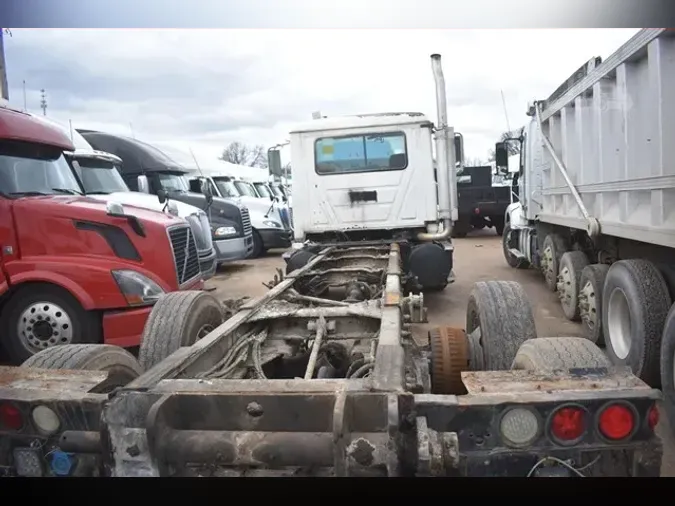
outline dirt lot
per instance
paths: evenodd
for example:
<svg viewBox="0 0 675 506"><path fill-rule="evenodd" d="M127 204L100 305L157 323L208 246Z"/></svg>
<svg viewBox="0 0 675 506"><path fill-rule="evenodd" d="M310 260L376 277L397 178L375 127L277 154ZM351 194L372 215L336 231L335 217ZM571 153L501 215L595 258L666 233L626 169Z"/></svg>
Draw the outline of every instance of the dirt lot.
<svg viewBox="0 0 675 506"><path fill-rule="evenodd" d="M471 287L476 281L496 279L518 281L524 288L532 304L538 335L544 337L580 336L580 325L565 319L556 295L546 289L539 274L533 270L522 271L509 268L503 259L500 240L492 230L484 230L455 241L455 268L456 281L443 292L426 296L426 303L428 308L429 326L446 325L464 327L466 306ZM276 269L284 266L280 251L269 252L265 258L235 263L222 268L217 276L207 283L220 300L249 296L258 297L268 290L262 283L272 280ZM675 476L675 441L663 415L659 430L664 442L664 458L661 476ZM416 337L424 338L425 328L419 328Z"/></svg>

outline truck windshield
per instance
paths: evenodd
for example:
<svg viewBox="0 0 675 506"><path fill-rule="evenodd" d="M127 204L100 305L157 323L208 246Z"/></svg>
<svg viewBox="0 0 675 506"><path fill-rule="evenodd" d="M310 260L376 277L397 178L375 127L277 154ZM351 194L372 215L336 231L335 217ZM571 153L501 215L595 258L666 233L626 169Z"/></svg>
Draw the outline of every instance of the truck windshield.
<svg viewBox="0 0 675 506"><path fill-rule="evenodd" d="M71 194L81 194L80 186L62 152L54 148L29 144L22 144L11 142L1 142L0 147L0 192L6 195L18 197L36 195Z"/></svg>
<svg viewBox="0 0 675 506"><path fill-rule="evenodd" d="M117 169L113 163L102 160L86 158L75 158L79 165L76 171L81 181L86 194L107 194L115 192L128 192L129 189Z"/></svg>
<svg viewBox="0 0 675 506"><path fill-rule="evenodd" d="M186 179L183 174L177 173L161 173L158 175L161 186L164 190L168 191L189 192L189 185Z"/></svg>
<svg viewBox="0 0 675 506"><path fill-rule="evenodd" d="M254 183L255 188L260 196L260 197L265 198L269 198L273 196L274 196L272 192L267 186L265 183Z"/></svg>
<svg viewBox="0 0 675 506"><path fill-rule="evenodd" d="M247 196L257 198L259 198L259 196L256 192L252 184L242 181L235 181L234 184L239 192L241 196Z"/></svg>
<svg viewBox="0 0 675 506"><path fill-rule="evenodd" d="M282 198L286 196L283 190L279 185L273 185L275 184L271 185L271 189L275 196Z"/></svg>
<svg viewBox="0 0 675 506"><path fill-rule="evenodd" d="M239 192L232 181L227 178L214 177L213 179L218 189L223 197L235 198L241 196Z"/></svg>

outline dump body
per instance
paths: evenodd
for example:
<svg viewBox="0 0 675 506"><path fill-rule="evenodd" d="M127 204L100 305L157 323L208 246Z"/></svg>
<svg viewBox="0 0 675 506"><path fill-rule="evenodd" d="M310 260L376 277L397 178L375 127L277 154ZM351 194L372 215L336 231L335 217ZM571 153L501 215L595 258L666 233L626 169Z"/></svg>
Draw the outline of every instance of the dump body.
<svg viewBox="0 0 675 506"><path fill-rule="evenodd" d="M590 216L598 220L602 234L675 248L675 210L668 203L675 200L675 142L675 40L673 32L661 29L643 29L601 64L595 58L579 74L586 77L571 76L567 91L555 93L551 98L540 104L543 132L549 139L557 155L564 165ZM587 221L556 163L544 145L537 120L534 116L526 130L526 140L524 144L525 176L519 183L526 186L521 193L527 219L586 230Z"/></svg>

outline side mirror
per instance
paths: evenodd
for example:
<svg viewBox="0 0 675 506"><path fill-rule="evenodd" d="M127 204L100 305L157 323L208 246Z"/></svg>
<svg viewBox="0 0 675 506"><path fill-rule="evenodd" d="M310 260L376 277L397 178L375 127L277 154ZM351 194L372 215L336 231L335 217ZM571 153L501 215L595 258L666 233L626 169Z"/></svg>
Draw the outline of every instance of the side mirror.
<svg viewBox="0 0 675 506"><path fill-rule="evenodd" d="M189 186L190 192L195 193L204 193L203 190L202 180L195 178L189 180Z"/></svg>
<svg viewBox="0 0 675 506"><path fill-rule="evenodd" d="M144 175L140 175L137 177L137 181L138 191L144 193L149 194L150 192L150 187L148 178Z"/></svg>
<svg viewBox="0 0 675 506"><path fill-rule="evenodd" d="M501 142L500 143L496 143L495 148L495 163L496 167L501 168L506 167L508 171L508 151L505 143Z"/></svg>
<svg viewBox="0 0 675 506"><path fill-rule="evenodd" d="M464 158L463 141L463 137L461 133L455 133L454 141L455 153L455 159L456 163L459 163L459 166L462 167L464 166Z"/></svg>
<svg viewBox="0 0 675 506"><path fill-rule="evenodd" d="M282 167L281 162L280 151L276 149L269 149L268 152L268 165L269 173L272 175L282 177Z"/></svg>
<svg viewBox="0 0 675 506"><path fill-rule="evenodd" d="M157 192L157 196L160 203L160 204L164 204L166 201L168 197L167 191L163 189L159 189Z"/></svg>
<svg viewBox="0 0 675 506"><path fill-rule="evenodd" d="M200 184L200 192L206 196L208 197L212 197L212 194L211 187L209 184L208 180L204 179L199 179L201 180L198 180Z"/></svg>

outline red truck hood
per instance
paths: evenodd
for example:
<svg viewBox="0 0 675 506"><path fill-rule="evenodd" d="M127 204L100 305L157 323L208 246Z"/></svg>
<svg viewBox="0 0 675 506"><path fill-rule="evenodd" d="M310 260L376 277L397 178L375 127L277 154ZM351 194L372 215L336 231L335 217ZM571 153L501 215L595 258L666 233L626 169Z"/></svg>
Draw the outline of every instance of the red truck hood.
<svg viewBox="0 0 675 506"><path fill-rule="evenodd" d="M74 218L74 219L93 220L105 222L113 222L120 219L108 216L106 212L106 203L86 196L40 196L36 197L29 197L14 202L16 207L22 207L23 202L29 203L32 209L41 209L54 216ZM167 214L124 204L123 208L126 214L132 215L143 221L153 222L165 228L171 225L183 222L180 218Z"/></svg>

